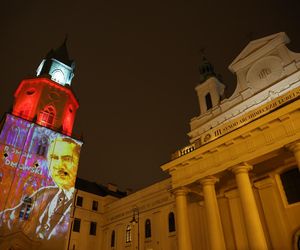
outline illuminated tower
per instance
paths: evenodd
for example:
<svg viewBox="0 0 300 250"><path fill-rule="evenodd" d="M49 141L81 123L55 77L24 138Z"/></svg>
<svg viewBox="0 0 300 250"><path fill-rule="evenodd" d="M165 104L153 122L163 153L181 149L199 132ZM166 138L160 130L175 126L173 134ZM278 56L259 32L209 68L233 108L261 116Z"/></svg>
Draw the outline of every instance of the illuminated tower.
<svg viewBox="0 0 300 250"><path fill-rule="evenodd" d="M211 112L220 102L224 94L225 85L219 81L219 80L215 72L212 64L203 56L201 65L199 67L200 75L201 77L200 82L195 89L197 93L200 107L200 115L203 115L207 113L207 112Z"/></svg>
<svg viewBox="0 0 300 250"><path fill-rule="evenodd" d="M23 118L30 121L36 121L37 124L56 130L58 130L64 134L71 135L76 112L79 106L78 102L71 88L71 81L74 75L75 63L71 60L69 58L65 41L61 47L56 50L52 50L47 54L46 58L42 61L37 70L37 78L23 80L19 85L14 95L15 99L13 110L13 115Z"/></svg>
<svg viewBox="0 0 300 250"><path fill-rule="evenodd" d="M64 249L70 220L70 213L81 147L83 143L71 137L75 117L79 104L71 88L71 82L74 75L75 63L69 59L65 40L61 47L48 53L37 69L37 74L35 78L22 80L14 94L14 102L12 114L6 114L1 124L0 145L0 249Z"/></svg>

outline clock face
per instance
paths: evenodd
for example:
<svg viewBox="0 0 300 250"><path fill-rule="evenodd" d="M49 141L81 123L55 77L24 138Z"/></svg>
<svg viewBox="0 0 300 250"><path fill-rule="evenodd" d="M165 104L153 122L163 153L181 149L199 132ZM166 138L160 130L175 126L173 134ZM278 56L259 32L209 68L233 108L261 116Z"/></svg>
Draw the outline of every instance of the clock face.
<svg viewBox="0 0 300 250"><path fill-rule="evenodd" d="M56 71L55 69L51 75L53 76L50 78L56 82L61 83L59 84L63 84L65 83L65 79L64 75L62 71L58 69L56 69Z"/></svg>

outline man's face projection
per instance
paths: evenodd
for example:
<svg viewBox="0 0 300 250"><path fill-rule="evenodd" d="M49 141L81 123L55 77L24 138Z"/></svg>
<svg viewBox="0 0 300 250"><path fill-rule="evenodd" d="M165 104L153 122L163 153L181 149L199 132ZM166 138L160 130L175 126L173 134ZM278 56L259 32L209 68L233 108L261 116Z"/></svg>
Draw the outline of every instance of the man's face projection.
<svg viewBox="0 0 300 250"><path fill-rule="evenodd" d="M79 158L78 151L76 150L76 146L75 142L65 141L61 138L59 138L50 145L49 149L48 154L50 165L49 167L51 175L54 181L59 187L63 189L68 190L73 187L74 187L76 178L77 169Z"/></svg>

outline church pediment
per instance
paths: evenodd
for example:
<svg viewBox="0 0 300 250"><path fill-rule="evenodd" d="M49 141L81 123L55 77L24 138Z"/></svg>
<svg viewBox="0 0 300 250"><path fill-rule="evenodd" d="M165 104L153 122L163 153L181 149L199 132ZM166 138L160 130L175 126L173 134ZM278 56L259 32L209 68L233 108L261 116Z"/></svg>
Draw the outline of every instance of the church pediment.
<svg viewBox="0 0 300 250"><path fill-rule="evenodd" d="M234 60L229 66L228 68L234 73L238 71L240 69L245 67L254 61L265 55L276 47L281 44L286 44L289 42L289 38L287 36L284 32L280 32L280 33L275 34L259 39L251 41Z"/></svg>

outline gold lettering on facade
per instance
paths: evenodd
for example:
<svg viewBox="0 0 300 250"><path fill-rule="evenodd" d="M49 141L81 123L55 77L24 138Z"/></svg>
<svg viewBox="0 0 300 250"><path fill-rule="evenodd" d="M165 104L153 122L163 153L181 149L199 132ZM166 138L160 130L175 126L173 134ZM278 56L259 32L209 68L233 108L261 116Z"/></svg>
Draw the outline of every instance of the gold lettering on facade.
<svg viewBox="0 0 300 250"><path fill-rule="evenodd" d="M255 120L287 104L292 101L294 101L299 98L300 94L300 87L295 89L263 105L256 109L250 111L245 114L217 127L202 135L197 139L193 145L195 147L194 149L198 148L222 136ZM183 152L181 149L172 154L172 160L190 152ZM188 146L184 148L188 148Z"/></svg>

